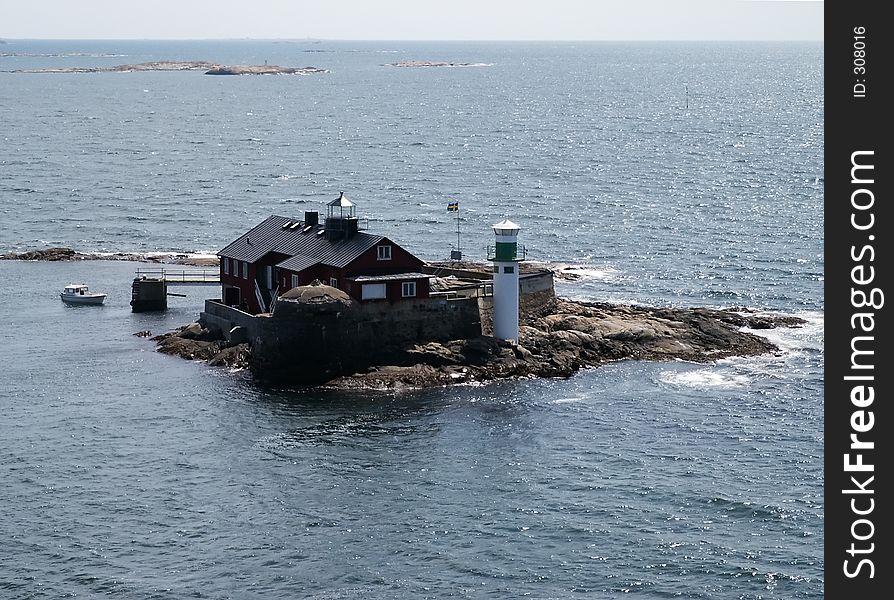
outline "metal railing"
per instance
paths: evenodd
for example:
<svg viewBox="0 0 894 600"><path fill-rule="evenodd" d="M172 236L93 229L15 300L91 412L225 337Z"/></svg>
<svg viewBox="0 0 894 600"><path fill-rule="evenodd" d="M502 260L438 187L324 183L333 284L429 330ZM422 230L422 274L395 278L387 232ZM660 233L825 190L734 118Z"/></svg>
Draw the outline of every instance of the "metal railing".
<svg viewBox="0 0 894 600"><path fill-rule="evenodd" d="M493 284L490 282L482 282L480 284L430 292L430 297L434 297L450 299L459 298L467 298L488 297L493 296Z"/></svg>
<svg viewBox="0 0 894 600"><path fill-rule="evenodd" d="M526 260L527 256L527 249L523 244L518 244L517 249L516 257L510 260L522 262ZM491 261L498 260L508 260L506 259L502 259L497 257L495 245L488 245L486 248L487 260Z"/></svg>
<svg viewBox="0 0 894 600"><path fill-rule="evenodd" d="M164 268L153 268L149 269L136 269L136 279L158 279L163 280L168 284L213 284L220 283L220 275L218 269L191 269L171 270Z"/></svg>

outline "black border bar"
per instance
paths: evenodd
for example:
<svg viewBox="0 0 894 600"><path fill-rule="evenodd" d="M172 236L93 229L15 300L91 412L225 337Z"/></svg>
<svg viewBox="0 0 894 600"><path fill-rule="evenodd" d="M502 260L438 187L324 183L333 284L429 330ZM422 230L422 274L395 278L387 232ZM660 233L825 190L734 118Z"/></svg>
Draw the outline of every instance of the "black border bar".
<svg viewBox="0 0 894 600"><path fill-rule="evenodd" d="M862 600L889 598L894 591L894 562L890 548L894 541L891 530L892 496L891 442L894 363L886 346L893 343L890 320L892 258L890 237L894 236L894 219L891 215L892 144L889 124L894 118L894 102L889 87L894 60L890 40L894 32L894 24L882 16L883 3L826 1L825 6L824 94L825 98L825 234L824 253L825 275L825 422L824 561L826 598Z"/></svg>

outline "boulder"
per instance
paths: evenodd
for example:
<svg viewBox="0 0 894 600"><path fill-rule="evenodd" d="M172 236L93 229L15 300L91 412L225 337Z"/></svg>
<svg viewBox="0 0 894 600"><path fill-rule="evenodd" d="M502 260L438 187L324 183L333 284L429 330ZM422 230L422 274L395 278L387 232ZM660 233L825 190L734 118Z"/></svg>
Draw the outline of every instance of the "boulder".
<svg viewBox="0 0 894 600"><path fill-rule="evenodd" d="M217 366L231 368L238 368L240 369L247 368L250 360L250 349L248 343L241 343L223 349L207 361L210 366Z"/></svg>

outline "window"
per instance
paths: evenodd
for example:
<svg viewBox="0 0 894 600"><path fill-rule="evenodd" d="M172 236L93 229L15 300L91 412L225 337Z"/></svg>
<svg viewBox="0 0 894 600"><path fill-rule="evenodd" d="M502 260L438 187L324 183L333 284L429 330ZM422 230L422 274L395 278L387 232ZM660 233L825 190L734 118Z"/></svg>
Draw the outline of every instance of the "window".
<svg viewBox="0 0 894 600"><path fill-rule="evenodd" d="M338 288L338 280L335 278L330 278L329 283L330 286L336 288Z"/></svg>
<svg viewBox="0 0 894 600"><path fill-rule="evenodd" d="M506 266L508 267L504 267L504 273L510 274L514 273L514 267L512 266Z"/></svg>
<svg viewBox="0 0 894 600"><path fill-rule="evenodd" d="M249 267L248 262L243 261L243 278L248 280L249 276Z"/></svg>
<svg viewBox="0 0 894 600"><path fill-rule="evenodd" d="M410 281L412 282L402 282L402 297L416 297L416 282Z"/></svg>
<svg viewBox="0 0 894 600"><path fill-rule="evenodd" d="M375 284L363 284L361 288L361 300L378 299L386 299L386 285L383 283L377 283Z"/></svg>
<svg viewBox="0 0 894 600"><path fill-rule="evenodd" d="M383 245L377 247L377 260L391 260L391 245Z"/></svg>
<svg viewBox="0 0 894 600"><path fill-rule="evenodd" d="M291 287L294 288L299 286L299 280L298 275L292 273L291 278Z"/></svg>
<svg viewBox="0 0 894 600"><path fill-rule="evenodd" d="M222 261L223 271L224 274L229 274L230 271L229 266L229 258L224 257Z"/></svg>
<svg viewBox="0 0 894 600"><path fill-rule="evenodd" d="M497 265L493 266L493 272L495 273L499 273L499 266L495 266Z"/></svg>

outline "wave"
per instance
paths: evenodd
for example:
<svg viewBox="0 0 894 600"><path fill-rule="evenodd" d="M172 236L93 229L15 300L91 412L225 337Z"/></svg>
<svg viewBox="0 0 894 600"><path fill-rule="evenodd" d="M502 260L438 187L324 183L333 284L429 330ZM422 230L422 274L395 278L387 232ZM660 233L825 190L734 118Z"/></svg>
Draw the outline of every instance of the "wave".
<svg viewBox="0 0 894 600"><path fill-rule="evenodd" d="M824 344L824 313L815 311L794 312L794 315L806 321L802 326L789 328L783 327L772 329L763 329L759 330L746 328L742 330L768 339L777 346L782 354L802 354L806 352L817 353L823 352ZM757 312L757 314L770 314Z"/></svg>
<svg viewBox="0 0 894 600"><path fill-rule="evenodd" d="M154 262L167 260L206 261L216 261L218 258L215 251L194 251L188 252L172 250L170 251L132 252L123 252L97 251L84 253L94 256L99 257L118 258L124 255L133 260L144 260Z"/></svg>
<svg viewBox="0 0 894 600"><path fill-rule="evenodd" d="M700 390L721 389L731 389L747 387L751 383L751 379L743 374L738 374L726 369L719 370L715 367L698 369L687 371L662 371L658 376L659 382L678 387L687 387Z"/></svg>
<svg viewBox="0 0 894 600"><path fill-rule="evenodd" d="M568 263L556 262L554 263L548 263L550 268L554 270L558 277L578 281L609 281L617 279L620 275L621 271L611 266L574 263Z"/></svg>

